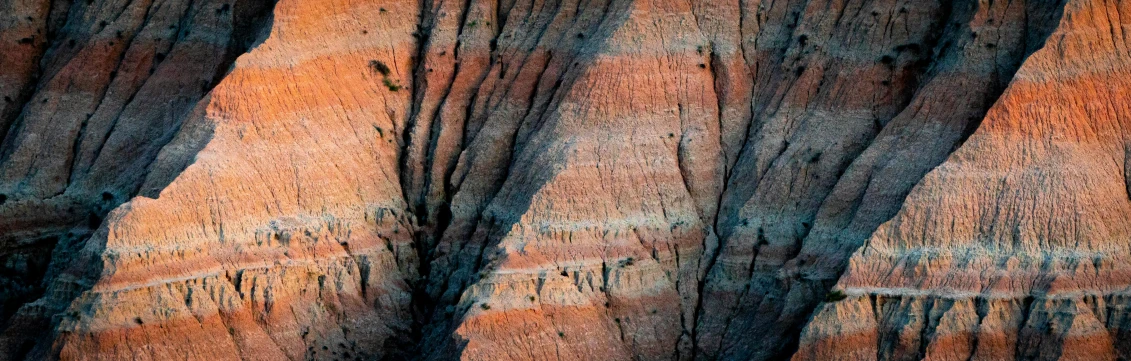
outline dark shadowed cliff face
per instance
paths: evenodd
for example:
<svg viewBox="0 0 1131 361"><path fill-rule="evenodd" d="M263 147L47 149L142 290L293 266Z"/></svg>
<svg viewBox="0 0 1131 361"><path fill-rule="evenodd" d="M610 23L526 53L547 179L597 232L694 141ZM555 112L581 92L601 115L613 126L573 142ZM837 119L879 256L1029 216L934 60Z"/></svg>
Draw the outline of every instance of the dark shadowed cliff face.
<svg viewBox="0 0 1131 361"><path fill-rule="evenodd" d="M300 360L371 359L484 360L1114 360L1131 358L1131 164L1131 107L1130 0L422 0L0 0L0 360Z"/></svg>

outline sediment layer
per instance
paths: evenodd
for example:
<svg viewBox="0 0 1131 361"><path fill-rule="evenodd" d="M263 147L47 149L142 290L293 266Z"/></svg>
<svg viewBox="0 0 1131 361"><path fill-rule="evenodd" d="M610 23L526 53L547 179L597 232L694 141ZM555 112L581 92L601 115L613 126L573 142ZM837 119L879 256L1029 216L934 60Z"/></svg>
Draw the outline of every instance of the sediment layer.
<svg viewBox="0 0 1131 361"><path fill-rule="evenodd" d="M1122 0L1008 1L796 0L784 1L490 0L264 1L11 0L0 7L0 260L0 359L629 359L652 360L1125 358L1126 228L1129 215L1124 118Z"/></svg>

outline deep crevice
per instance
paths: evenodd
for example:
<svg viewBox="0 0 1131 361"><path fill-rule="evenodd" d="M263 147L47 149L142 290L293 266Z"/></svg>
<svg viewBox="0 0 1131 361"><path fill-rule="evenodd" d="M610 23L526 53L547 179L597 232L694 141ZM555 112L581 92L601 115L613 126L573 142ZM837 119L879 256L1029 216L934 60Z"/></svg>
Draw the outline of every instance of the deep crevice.
<svg viewBox="0 0 1131 361"><path fill-rule="evenodd" d="M68 306L71 300L90 288L101 273L101 263L82 251L110 212L139 193L142 177L138 177L137 184L120 191L103 190L101 197L79 197L85 191L77 190L47 199L17 199L7 207L0 207L0 214L20 215L9 219L13 224L0 224L0 229L6 237L33 238L38 237L39 241L27 243L23 250L7 248L0 250L0 259L16 256L22 257L32 264L31 272L19 275L25 285L32 287L29 291L16 296L14 302L4 301L0 316L0 329L8 347L19 347L15 349L0 350L1 353L32 359L57 357L58 350L54 348L55 329L61 319L55 315L65 310L55 308ZM237 57L247 52L263 39L264 30L271 26L271 16L276 0L237 0L232 20L231 39L216 74L202 92L202 98L221 81ZM20 222L24 210L17 208L36 204L49 208L64 209L63 217L34 223ZM60 48L67 39L57 39L41 62L46 63L61 61L51 58L54 49ZM41 299L52 299L44 304L48 307L25 307L27 303ZM69 23L60 27L58 31L64 33L73 26L79 32L83 31L79 23ZM172 138L151 139L158 149ZM71 14L68 21L82 21L82 16ZM70 7L69 12L84 12L84 7ZM84 134L80 131L74 143L77 147ZM188 112L180 115L179 125L189 116ZM138 29L147 25L151 19L148 15ZM179 21L183 27L184 18L193 16L185 13ZM49 294L45 292L56 287L62 287ZM125 43L130 44L134 39L122 39ZM132 94L126 104L133 103ZM38 79L36 84L42 84L43 79ZM38 256L29 257L29 251ZM68 182L68 190L74 182ZM83 130L87 122L83 120Z"/></svg>
<svg viewBox="0 0 1131 361"><path fill-rule="evenodd" d="M802 326L808 322L804 321L811 317L812 310L816 307L819 302L815 302L808 309L810 310L806 314L795 327L792 327L784 334L788 335L783 342L787 345L782 348L782 352L769 356L765 359L771 359L786 358L796 352L797 346L797 337L801 331ZM815 289L817 290L808 293L820 295L825 294L822 292L818 292L822 289L826 290L831 287L835 283L835 279L831 280L820 280L810 281L802 280L799 282L810 284L807 286L799 283L792 286L785 286L782 291L782 296L787 293L791 292L790 289L801 287L801 289ZM934 76L936 71L931 69L934 63L938 62L937 58L942 58L941 51L939 56L931 59L931 62L918 62L911 64L920 69L916 71L919 75L916 77L925 78L919 81L920 85L914 87L921 90L923 84L930 82L930 78ZM975 117L979 119L984 116L985 113L993 103L995 99L1001 95L1009 81L1009 79L1000 80L1000 81L990 93L988 98L992 98L985 102L981 114L983 115ZM1035 34L1031 34L1026 39L1031 44L1034 37L1038 37L1044 39L1053 28L1049 26L1042 28L1046 31ZM759 312L763 311L755 311L761 309L758 305L763 303L765 301L753 302L753 306L750 306L751 308L739 311L737 315L741 317L742 313ZM723 334L722 354L727 354L726 347L727 344L736 341L727 341L728 338L735 337L727 332ZM978 127L978 123L973 124L967 124L967 129L963 133L963 140ZM721 236L720 245L720 250L727 242L725 238L730 235L730 232L724 232L727 236ZM945 24L949 23L950 15L946 15L941 19L947 21L940 24ZM840 266L837 274L843 274L845 264ZM943 28L941 28L932 31L936 34L939 34L944 32ZM732 175L728 175L727 185L732 183ZM724 211L725 202L720 204L719 211ZM732 354L728 357L739 357L744 354ZM739 297L740 303L741 305L743 299L751 296L745 296ZM748 134L747 139L754 137L752 134ZM748 338L750 337L757 338L757 336L739 336ZM761 299L766 296L759 294L758 298ZM730 219L731 222L737 222L737 219ZM796 255L789 257L789 259L796 258ZM909 50L910 48L903 47L903 50ZM752 126L758 123L751 121ZM1050 12L1046 11L1041 14L1046 14ZM1049 6L1048 4L1039 4L1045 6ZM1011 72L1016 72L1016 67ZM702 325L701 324L697 324L697 328ZM809 237L802 237L802 239L806 239ZM1017 62L1018 66L1022 61ZM757 112L754 118L758 117ZM726 226L721 224L720 223L720 227ZM911 97L908 97L908 101L910 101ZM858 206L853 208L858 210ZM722 222L722 216L719 222ZM814 227L805 227L811 229ZM702 347L701 345L697 345L697 347ZM1024 55L1028 57L1028 53ZM749 318L749 315L744 316ZM1050 6L1057 6L1054 4ZM926 48L932 48L932 46ZM893 57L893 63L895 60ZM786 282L792 282L787 280ZM810 222L814 221L806 221Z"/></svg>

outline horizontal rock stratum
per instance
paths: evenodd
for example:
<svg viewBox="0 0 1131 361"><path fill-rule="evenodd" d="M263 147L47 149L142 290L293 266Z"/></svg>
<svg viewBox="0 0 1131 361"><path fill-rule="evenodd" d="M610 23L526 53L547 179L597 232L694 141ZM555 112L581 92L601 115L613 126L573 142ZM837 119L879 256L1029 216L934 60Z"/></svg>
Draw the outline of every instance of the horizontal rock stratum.
<svg viewBox="0 0 1131 361"><path fill-rule="evenodd" d="M1131 351L1131 0L0 0L0 360L1129 360Z"/></svg>

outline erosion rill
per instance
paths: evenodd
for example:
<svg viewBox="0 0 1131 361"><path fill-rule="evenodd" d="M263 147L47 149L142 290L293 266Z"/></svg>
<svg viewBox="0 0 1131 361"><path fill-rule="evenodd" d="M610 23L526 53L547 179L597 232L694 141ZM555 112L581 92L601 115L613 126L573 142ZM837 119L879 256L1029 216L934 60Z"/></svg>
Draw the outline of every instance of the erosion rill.
<svg viewBox="0 0 1131 361"><path fill-rule="evenodd" d="M1131 10L1127 0L0 0L0 360L374 360L1131 360L1131 162Z"/></svg>
<svg viewBox="0 0 1131 361"><path fill-rule="evenodd" d="M1128 239L1131 234L1131 201L1127 196L1131 163L1126 163L1131 136L1125 128L1131 106L1125 102L1131 83L1126 77L1131 68L1119 15L1131 11L1131 4L1070 1L1046 45L1028 57L1005 92L990 109L980 127L941 165L929 173L907 198L898 214L878 229L853 255L838 284L849 298L821 306L804 333L796 360L900 359L979 360L1014 359L1107 360L1131 358L1131 318L1128 293L1131 270Z"/></svg>

